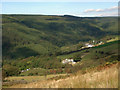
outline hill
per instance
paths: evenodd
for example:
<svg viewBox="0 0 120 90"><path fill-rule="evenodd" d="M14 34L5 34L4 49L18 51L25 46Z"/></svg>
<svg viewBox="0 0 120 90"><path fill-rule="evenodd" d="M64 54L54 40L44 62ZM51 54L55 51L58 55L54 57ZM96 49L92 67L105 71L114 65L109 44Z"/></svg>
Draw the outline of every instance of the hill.
<svg viewBox="0 0 120 90"><path fill-rule="evenodd" d="M118 35L117 30L117 17L98 17L92 18L84 17L77 17L68 15L60 16L31 15L3 15L3 24L2 22L3 30L3 46L2 44L3 50L3 59L13 59L26 58L31 56L50 55L59 55L60 52L61 54L61 49L62 47L71 45L72 46L79 43L80 42L87 42L94 39L94 40L98 40L103 38L104 37L109 36L106 38L109 38L113 36L114 35ZM62 51L64 51L63 48Z"/></svg>
<svg viewBox="0 0 120 90"><path fill-rule="evenodd" d="M70 76L65 78L62 76L57 76L53 79L51 81L51 79L39 81L34 82L25 84L23 83L24 84L19 84L11 86L10 88L17 88L15 87L20 88L118 88L118 64L114 64L110 66L99 67L91 69L87 69L85 74L84 72L84 74L80 71L75 75L70 75ZM22 78L27 79L27 78L22 77ZM11 79L14 78L16 77L12 77ZM9 77L8 80L10 80L10 79ZM38 78L41 76L37 77Z"/></svg>
<svg viewBox="0 0 120 90"><path fill-rule="evenodd" d="M105 87L106 83L108 87L117 87L116 82L114 82L117 78L116 66L109 69L109 72L107 72L106 67L108 68L115 64L119 62L118 55L119 57L118 50L118 46L120 43L118 36L120 34L116 31L118 30L117 23L117 17L78 17L67 15L62 16L34 15L3 15L3 21L2 26L3 30L2 34L3 38L2 42L3 64L2 63L3 69L2 76L4 84L3 85L4 87L8 87L14 84L22 84L20 86L25 87L29 86L33 87L37 87L41 85L40 87L44 87L44 83L48 87ZM32 77L39 78L39 80L45 80L40 83L36 80L30 79ZM72 59L74 63L63 63L66 59L68 60ZM116 73L109 77L110 72L114 72ZM103 84L99 84L100 81L103 80ZM93 75L95 80L91 79ZM94 68L95 72L91 73ZM72 80L74 82L67 83ZM101 69L106 69L102 72ZM90 73L86 72L90 70ZM18 77L12 77L16 75ZM65 78L62 81L61 78ZM61 79L60 83L58 79ZM50 82L47 85L46 82ZM57 79L58 81L53 82ZM51 79L47 81L46 79ZM82 79L84 81L79 81ZM86 79L88 82L86 84ZM91 83L88 81L93 81ZM79 85L80 82L82 86ZM15 86L19 87L19 85ZM54 83L59 82L56 84ZM25 76L25 78L22 77ZM98 77L99 74L99 79ZM33 83L31 84L28 83Z"/></svg>

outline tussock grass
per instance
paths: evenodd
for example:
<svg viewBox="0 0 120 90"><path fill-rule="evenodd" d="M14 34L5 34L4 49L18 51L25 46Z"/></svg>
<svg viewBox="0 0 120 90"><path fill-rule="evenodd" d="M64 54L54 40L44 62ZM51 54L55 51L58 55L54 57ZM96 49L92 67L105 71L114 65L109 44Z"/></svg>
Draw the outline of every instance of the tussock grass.
<svg viewBox="0 0 120 90"><path fill-rule="evenodd" d="M80 72L79 72L75 75L73 75L64 79L54 80L45 80L41 82L37 82L26 84L21 84L10 87L13 88L117 88L118 86L118 64L115 64L110 67L107 67L103 69L100 71L98 71L94 70L89 72L89 70L87 73L83 74Z"/></svg>

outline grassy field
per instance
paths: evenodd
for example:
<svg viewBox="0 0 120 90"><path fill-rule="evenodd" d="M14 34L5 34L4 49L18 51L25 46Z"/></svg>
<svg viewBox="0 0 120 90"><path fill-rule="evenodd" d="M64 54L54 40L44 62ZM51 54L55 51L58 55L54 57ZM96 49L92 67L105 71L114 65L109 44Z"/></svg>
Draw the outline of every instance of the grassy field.
<svg viewBox="0 0 120 90"><path fill-rule="evenodd" d="M117 88L118 86L118 64L114 64L112 65L108 67L109 66L95 68L91 70L86 70L87 73L83 74L79 71L76 75L71 75L71 76L64 79L54 80L55 79L51 80L48 80L35 82L27 84L20 84L11 86L11 88L17 88L15 87L20 88ZM101 69L100 71L98 70Z"/></svg>
<svg viewBox="0 0 120 90"><path fill-rule="evenodd" d="M114 41L119 40L119 37L120 36L116 37L113 39L107 41L107 42L111 42Z"/></svg>
<svg viewBox="0 0 120 90"><path fill-rule="evenodd" d="M52 74L54 75L40 76L14 76L5 78L6 83L5 81L3 84L3 88L7 87L7 88L13 85L22 84L26 84L36 82L40 82L44 80L48 80L48 79L60 76L64 76L67 74Z"/></svg>

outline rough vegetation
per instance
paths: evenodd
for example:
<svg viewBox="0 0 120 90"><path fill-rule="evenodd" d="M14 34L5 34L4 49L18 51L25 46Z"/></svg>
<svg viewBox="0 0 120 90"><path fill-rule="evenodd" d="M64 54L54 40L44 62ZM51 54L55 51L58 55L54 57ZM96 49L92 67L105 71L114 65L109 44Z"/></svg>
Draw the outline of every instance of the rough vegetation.
<svg viewBox="0 0 120 90"><path fill-rule="evenodd" d="M62 74L66 76L62 76L52 77L47 80L42 81L44 82L34 82L36 83L27 82L25 78L23 80L13 81L12 87L45 87L49 88L56 87L83 88L102 87L112 87L114 88L118 86L116 81L117 73L117 69L115 64L119 62L118 56L118 45L120 42L118 36L117 17L95 17L91 18L85 17L84 18L67 15L61 16L29 15L3 15L3 24L2 22L3 32L2 50L3 56L3 81L8 84L12 82L9 78L18 76L21 77L35 77L37 76L42 77L46 77L51 75ZM100 69L101 73L97 68L97 72L92 71L91 68L96 68L100 66L100 65L104 65L101 67L109 66L109 65L114 67L101 71L101 68ZM62 61L67 58L73 58L76 63L75 65L71 64L63 64ZM88 48L84 47L86 43L90 43L94 45L94 47ZM103 44L97 46L101 41ZM23 84L14 86L15 83L19 84ZM91 72L85 71L89 69L91 70ZM110 72L114 72L110 77ZM93 77L95 79L90 79ZM63 78L63 80L60 79ZM5 85L7 84L2 84Z"/></svg>
<svg viewBox="0 0 120 90"><path fill-rule="evenodd" d="M39 81L37 82L26 84L20 84L12 86L11 88L16 88L14 87L22 88L20 87L27 88L117 88L118 86L118 67L116 63L115 65L109 66L111 67L101 67L94 69L90 70L86 70L86 72L87 73L83 74L80 72L79 72L75 75L73 75L69 77L63 78L63 79L61 78L57 80L54 79L40 82ZM101 69L103 70L98 71L96 71L100 69ZM101 68L105 68L103 69Z"/></svg>

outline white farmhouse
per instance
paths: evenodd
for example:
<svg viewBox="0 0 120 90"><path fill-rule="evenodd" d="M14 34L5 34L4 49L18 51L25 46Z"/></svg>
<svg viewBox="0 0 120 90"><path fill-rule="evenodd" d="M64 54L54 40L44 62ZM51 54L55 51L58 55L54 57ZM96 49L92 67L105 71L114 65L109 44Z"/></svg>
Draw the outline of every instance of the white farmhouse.
<svg viewBox="0 0 120 90"><path fill-rule="evenodd" d="M27 71L31 70L29 69L31 68L27 69L25 70Z"/></svg>
<svg viewBox="0 0 120 90"><path fill-rule="evenodd" d="M62 61L63 64L70 63L74 63L74 60L72 59L66 59Z"/></svg>
<svg viewBox="0 0 120 90"><path fill-rule="evenodd" d="M20 71L23 72L24 72L24 70Z"/></svg>
<svg viewBox="0 0 120 90"><path fill-rule="evenodd" d="M87 47L92 47L94 46L89 44Z"/></svg>
<svg viewBox="0 0 120 90"><path fill-rule="evenodd" d="M87 43L84 45L87 47L93 47L94 45Z"/></svg>

